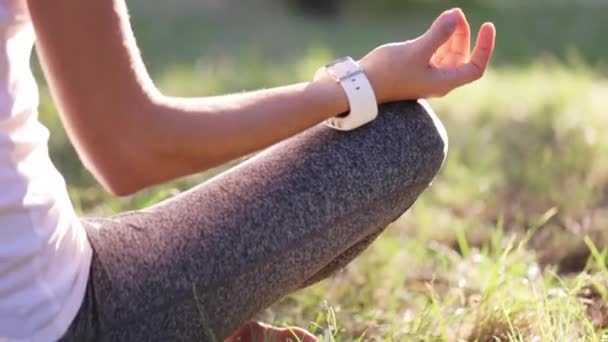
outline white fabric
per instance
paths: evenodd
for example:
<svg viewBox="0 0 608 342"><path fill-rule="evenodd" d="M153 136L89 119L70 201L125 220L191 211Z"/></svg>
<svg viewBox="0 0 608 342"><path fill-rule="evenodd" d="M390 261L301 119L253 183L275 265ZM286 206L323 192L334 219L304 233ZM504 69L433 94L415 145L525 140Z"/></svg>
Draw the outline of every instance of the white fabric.
<svg viewBox="0 0 608 342"><path fill-rule="evenodd" d="M0 341L55 341L63 335L74 318L82 302L86 286L91 255L91 249L70 202L64 181L49 159L47 146L48 131L38 120L37 108L38 102L37 87L30 70L30 56L35 36L29 17L25 0L0 0Z"/></svg>

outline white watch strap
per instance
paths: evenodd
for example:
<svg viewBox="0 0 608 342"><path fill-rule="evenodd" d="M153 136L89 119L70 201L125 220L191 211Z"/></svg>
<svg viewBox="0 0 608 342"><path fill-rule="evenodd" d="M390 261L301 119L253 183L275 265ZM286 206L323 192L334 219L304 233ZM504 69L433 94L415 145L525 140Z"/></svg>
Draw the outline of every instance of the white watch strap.
<svg viewBox="0 0 608 342"><path fill-rule="evenodd" d="M350 57L345 57L329 64L322 69L329 73L343 88L349 100L350 112L345 116L334 117L325 121L325 124L335 129L346 131L357 128L368 123L376 118L378 113L378 106L374 91L363 69Z"/></svg>

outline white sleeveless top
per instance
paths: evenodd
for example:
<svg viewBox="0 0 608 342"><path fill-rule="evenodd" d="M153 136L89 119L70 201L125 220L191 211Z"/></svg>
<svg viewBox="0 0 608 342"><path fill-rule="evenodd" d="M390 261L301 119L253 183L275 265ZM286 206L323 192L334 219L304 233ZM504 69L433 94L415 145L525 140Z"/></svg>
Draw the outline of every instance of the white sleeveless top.
<svg viewBox="0 0 608 342"><path fill-rule="evenodd" d="M25 0L0 0L0 342L11 341L55 341L63 335L78 311L84 297L91 257L91 248L71 205L64 181L49 159L47 144L49 133L39 121L37 112L38 98L37 87L30 70L30 56L35 36L30 20Z"/></svg>

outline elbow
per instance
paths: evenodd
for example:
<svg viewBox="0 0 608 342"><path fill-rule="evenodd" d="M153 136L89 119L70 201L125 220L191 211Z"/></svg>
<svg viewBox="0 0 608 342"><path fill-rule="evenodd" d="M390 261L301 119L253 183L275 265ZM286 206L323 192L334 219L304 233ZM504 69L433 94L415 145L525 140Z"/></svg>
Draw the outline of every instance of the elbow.
<svg viewBox="0 0 608 342"><path fill-rule="evenodd" d="M94 148L90 148L82 155L84 165L94 176L107 192L120 197L131 195L155 183L151 180L153 168L146 167L151 164L145 160L146 156L144 151L138 150L138 145L125 141L113 141L115 142L102 145L98 145Z"/></svg>
<svg viewBox="0 0 608 342"><path fill-rule="evenodd" d="M75 96L81 93L71 94L62 109L69 123L68 132L85 167L109 193L119 196L131 195L162 180L161 170L157 168L159 156L154 148L158 143L158 131L162 132L162 128L154 120L159 96L154 88L146 89L137 84L132 87L124 86L124 91L106 88L97 95Z"/></svg>
<svg viewBox="0 0 608 342"><path fill-rule="evenodd" d="M95 177L103 187L107 191L113 195L122 197L132 195L148 186L143 182L144 176L137 172L136 165L134 164L122 162L115 159L108 161L97 161L94 166L92 165L86 167L93 173Z"/></svg>
<svg viewBox="0 0 608 342"><path fill-rule="evenodd" d="M142 127L141 123L146 121L141 118L150 111L141 104L132 101L129 105L124 105L116 109L115 113L123 113L110 126L95 130L95 134L90 134L85 138L81 139L83 149L82 153L84 165L96 178L106 191L116 196L128 196L157 183L155 179L157 178L154 156L150 147L148 129Z"/></svg>
<svg viewBox="0 0 608 342"><path fill-rule="evenodd" d="M105 178L102 182L104 189L114 196L122 197L132 195L143 189L143 187L135 185L130 182L126 182L123 178Z"/></svg>

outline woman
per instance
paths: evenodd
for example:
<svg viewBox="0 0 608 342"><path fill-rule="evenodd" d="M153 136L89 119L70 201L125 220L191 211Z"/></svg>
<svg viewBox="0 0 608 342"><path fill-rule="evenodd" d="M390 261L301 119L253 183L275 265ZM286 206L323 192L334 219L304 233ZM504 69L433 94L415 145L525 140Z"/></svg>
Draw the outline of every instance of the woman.
<svg viewBox="0 0 608 342"><path fill-rule="evenodd" d="M368 246L390 222L400 216L429 184L444 160L446 142L441 125L427 108L411 101L382 105L377 119L347 133L317 123L350 111L344 122L353 119L355 111L372 121L377 104L442 95L483 75L494 48L495 30L491 24L483 24L474 51L469 55L470 29L461 10L445 11L424 35L412 41L381 46L360 60L356 80L371 89L366 98L352 99L360 88L348 88L347 79L334 80L330 67L321 70L314 81L243 94L210 98L170 98L160 93L149 78L137 50L124 0L0 0L2 47L0 58L0 285L0 341L160 341L183 340L212 341L258 341L262 335L283 341L294 334L311 342L315 338L301 329L285 331L246 320L284 295L317 282L343 266ZM245 163L192 190L147 209L106 219L77 219L73 211L62 179L48 158L46 129L37 121L37 90L28 65L34 36L41 63L70 138L86 166L108 191L124 196L155 184L201 171L278 143ZM359 104L366 103L369 112L362 111Z"/></svg>

